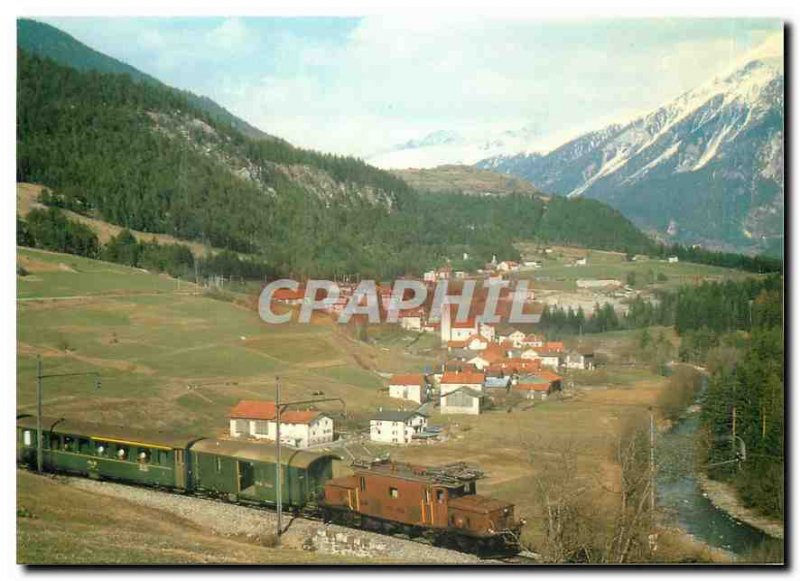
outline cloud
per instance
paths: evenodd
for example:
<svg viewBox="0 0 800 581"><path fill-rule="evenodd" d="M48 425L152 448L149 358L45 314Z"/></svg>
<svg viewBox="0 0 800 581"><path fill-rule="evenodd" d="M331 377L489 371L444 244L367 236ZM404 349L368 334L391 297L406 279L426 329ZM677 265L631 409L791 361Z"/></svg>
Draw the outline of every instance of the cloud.
<svg viewBox="0 0 800 581"><path fill-rule="evenodd" d="M572 134L644 112L710 79L780 28L779 21L709 20L590 20L540 21L412 14L408 17L384 15L353 19L114 19L91 22L71 22L68 31L79 31L87 42L170 83L207 95L259 127L302 146L365 157L436 130L447 129L472 137L535 124L540 148L551 147Z"/></svg>

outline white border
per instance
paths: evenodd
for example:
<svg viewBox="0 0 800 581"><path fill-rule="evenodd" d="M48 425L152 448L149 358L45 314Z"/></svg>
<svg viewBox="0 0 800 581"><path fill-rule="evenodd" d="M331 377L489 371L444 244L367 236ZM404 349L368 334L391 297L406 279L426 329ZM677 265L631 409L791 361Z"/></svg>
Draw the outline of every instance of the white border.
<svg viewBox="0 0 800 581"><path fill-rule="evenodd" d="M431 14L471 14L495 18L562 19L665 17L776 17L795 24L800 2L785 0L730 0L717 2L690 0L647 2L624 0L560 0L556 2L520 3L507 0L445 0L437 2L420 0L395 1L381 0L309 0L256 2L251 0L202 1L114 0L13 0L2 5L0 74L2 79L2 162L4 192L0 252L2 303L5 317L0 336L0 368L3 374L2 408L10 423L11 410L15 409L16 327L10 323L16 319L15 236L15 102L16 18L20 16L117 16L242 15L309 16L417 13L421 19ZM0 480L4 508L0 516L2 564L6 578L24 576L26 571L16 565L15 480L7 477ZM465 574L465 570L419 571L338 571L333 568L325 570L287 571L248 571L247 575L269 575L270 579L289 577L317 578L321 576L380 575L403 580L409 575L457 577ZM116 573L127 575L147 575L147 579L167 579L179 575L226 577L236 574L233 569L224 572L218 569L203 572L197 569L176 571L162 570L120 571ZM621 571L539 571L515 571L542 579L589 574L616 578ZM2 458L3 474L10 476L13 472L13 431L9 423L2 432L6 437ZM793 396L792 421L798 422L798 395ZM751 570L743 573L748 577L761 577L775 572ZM792 345L791 360L800 362L800 346ZM795 78L797 67L794 57L786 81ZM796 309L789 326L797 330L800 319ZM60 574L82 577L93 572L79 570ZM795 148L788 164L795 169L798 154ZM796 224L798 209L794 206L788 223ZM796 256L800 243L795 235L791 255ZM796 540L787 554L797 559ZM471 571L486 579L496 572ZM792 93L791 110L796 113L797 98ZM639 576L645 571L633 568L629 573ZM786 275L794 281L793 263ZM660 573L670 577L679 575L680 571ZM796 476L796 462L792 462L792 476ZM788 520L793 523L794 510ZM793 29L792 46L796 45ZM787 191L792 192L791 184L787 184ZM98 571L102 576L110 571Z"/></svg>

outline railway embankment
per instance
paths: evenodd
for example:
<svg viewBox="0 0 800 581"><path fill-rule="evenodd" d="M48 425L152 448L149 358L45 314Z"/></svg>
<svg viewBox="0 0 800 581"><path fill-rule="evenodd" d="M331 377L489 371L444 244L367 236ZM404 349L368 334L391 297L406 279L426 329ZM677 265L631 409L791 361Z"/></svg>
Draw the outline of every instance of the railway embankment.
<svg viewBox="0 0 800 581"><path fill-rule="evenodd" d="M273 546L276 540L275 536L277 516L274 512L215 500L171 493L153 489L74 477L59 477L68 485L97 494L118 498L183 518L222 536L246 539L252 542ZM362 557L378 563L389 564L487 564L488 562L476 556L400 538L354 529L284 514L285 533L281 536L281 544L286 547L334 555Z"/></svg>

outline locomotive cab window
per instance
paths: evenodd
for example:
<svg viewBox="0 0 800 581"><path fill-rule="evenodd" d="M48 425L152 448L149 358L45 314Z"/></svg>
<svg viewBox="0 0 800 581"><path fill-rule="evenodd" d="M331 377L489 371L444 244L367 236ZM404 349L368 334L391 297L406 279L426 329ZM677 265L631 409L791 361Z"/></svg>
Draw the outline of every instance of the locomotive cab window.
<svg viewBox="0 0 800 581"><path fill-rule="evenodd" d="M366 491L366 482L365 477L361 476L363 477L359 477L359 485L361 492Z"/></svg>
<svg viewBox="0 0 800 581"><path fill-rule="evenodd" d="M397 488L393 487L389 487L389 496L392 498L399 498L399 491Z"/></svg>
<svg viewBox="0 0 800 581"><path fill-rule="evenodd" d="M445 497L445 495L444 490L440 489L435 490L436 498L437 503L444 503Z"/></svg>

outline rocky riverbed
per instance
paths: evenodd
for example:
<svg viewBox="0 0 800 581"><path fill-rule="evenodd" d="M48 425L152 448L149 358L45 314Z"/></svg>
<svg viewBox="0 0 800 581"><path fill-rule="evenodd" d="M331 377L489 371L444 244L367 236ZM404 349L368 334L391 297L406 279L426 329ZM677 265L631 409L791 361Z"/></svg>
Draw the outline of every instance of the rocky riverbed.
<svg viewBox="0 0 800 581"><path fill-rule="evenodd" d="M775 519L761 515L753 510L743 506L734 488L730 484L710 479L704 475L698 474L697 479L700 486L714 506L730 515L736 519L762 531L772 537L778 539L784 539L784 527L783 523Z"/></svg>

